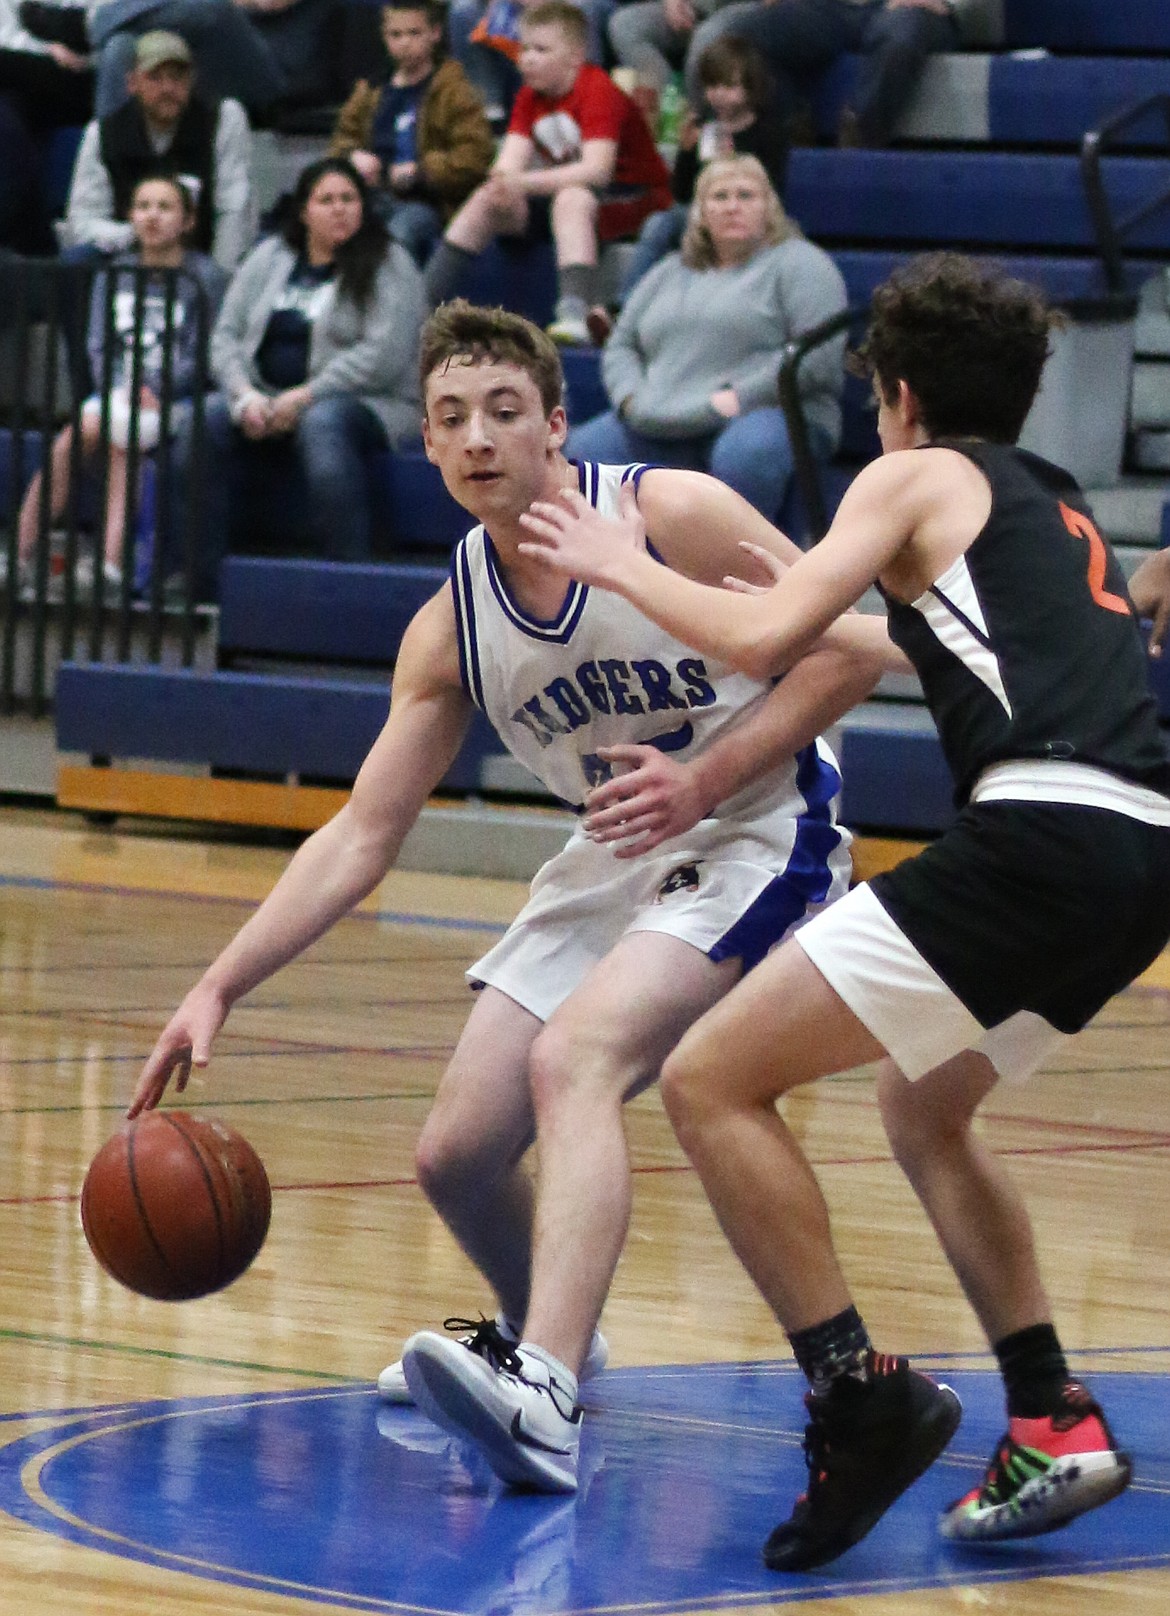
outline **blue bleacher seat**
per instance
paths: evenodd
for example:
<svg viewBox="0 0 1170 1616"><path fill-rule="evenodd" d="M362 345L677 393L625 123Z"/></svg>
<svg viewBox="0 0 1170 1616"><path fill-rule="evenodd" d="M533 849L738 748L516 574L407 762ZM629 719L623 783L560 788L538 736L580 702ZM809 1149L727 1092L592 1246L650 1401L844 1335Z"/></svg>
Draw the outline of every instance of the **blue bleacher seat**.
<svg viewBox="0 0 1170 1616"><path fill-rule="evenodd" d="M1170 9L1165 0L1004 0L1004 41L1009 47L1035 47L1084 53L1100 50L1145 53L1170 52Z"/></svg>
<svg viewBox="0 0 1170 1616"><path fill-rule="evenodd" d="M421 446L387 454L376 461L373 470L375 510L375 526L379 530L382 544L392 555L403 550L423 550L446 554L471 524L468 515L445 489L439 470L427 460Z"/></svg>
<svg viewBox="0 0 1170 1616"><path fill-rule="evenodd" d="M500 239L473 259L460 291L471 301L490 306L501 306L525 316L541 326L547 325L553 318L557 292L556 265L551 241L528 243Z"/></svg>
<svg viewBox="0 0 1170 1616"><path fill-rule="evenodd" d="M314 560L235 556L226 559L220 570L219 652L226 659L248 654L390 666L396 654L405 628L420 606L441 588L447 577L446 567L426 565L332 563Z"/></svg>
<svg viewBox="0 0 1170 1616"><path fill-rule="evenodd" d="M848 151L802 148L790 155L785 204L809 235L823 245L872 242L963 245L985 252L1000 247L1091 249L1096 245L1077 156L970 151ZM1170 160L1116 156L1102 163L1105 186L1118 212L1128 213L1170 185ZM1164 210L1138 227L1128 245L1133 254L1170 252L1170 210Z"/></svg>
<svg viewBox="0 0 1170 1616"><path fill-rule="evenodd" d="M66 662L58 670L55 703L58 748L94 756L148 758L165 762L204 763L217 770L351 782L385 721L389 702L388 680L320 680L310 676L222 672L210 673L137 664L81 664ZM477 713L467 740L443 783L449 790L466 791L479 788L484 759L500 754L500 744L483 717Z"/></svg>
<svg viewBox="0 0 1170 1616"><path fill-rule="evenodd" d="M990 65L988 122L991 141L1007 144L1078 145L1087 130L1101 123L1124 107L1170 90L1170 65L1165 60L1086 57L1020 56L1005 53L993 58ZM1167 137L1166 118L1152 113L1124 133L1126 146L1166 147Z"/></svg>

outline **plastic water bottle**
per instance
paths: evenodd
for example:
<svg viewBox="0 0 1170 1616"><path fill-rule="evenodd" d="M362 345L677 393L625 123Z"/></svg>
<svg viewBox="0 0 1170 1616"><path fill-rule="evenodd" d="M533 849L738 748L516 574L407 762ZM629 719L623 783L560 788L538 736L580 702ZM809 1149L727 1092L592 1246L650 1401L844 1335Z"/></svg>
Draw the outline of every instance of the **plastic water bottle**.
<svg viewBox="0 0 1170 1616"><path fill-rule="evenodd" d="M662 90L659 102L657 140L660 145L676 148L686 107L686 98L681 76L675 75Z"/></svg>

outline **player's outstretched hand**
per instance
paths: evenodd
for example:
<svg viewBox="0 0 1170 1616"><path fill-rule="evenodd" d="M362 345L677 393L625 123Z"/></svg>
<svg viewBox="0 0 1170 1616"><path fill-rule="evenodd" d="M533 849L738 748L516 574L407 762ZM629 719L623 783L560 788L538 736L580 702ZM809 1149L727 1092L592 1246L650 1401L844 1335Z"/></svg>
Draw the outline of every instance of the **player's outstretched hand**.
<svg viewBox="0 0 1170 1616"><path fill-rule="evenodd" d="M557 502L536 501L519 521L534 536L519 545L521 553L537 558L558 572L601 587L610 587L623 561L636 550L645 550L646 535L633 484L628 482L619 489L619 515L613 519L602 516L576 489L562 489Z"/></svg>
<svg viewBox="0 0 1170 1616"><path fill-rule="evenodd" d="M584 830L597 842L614 844L614 857L627 859L649 852L668 839L689 831L714 807L708 799L698 769L673 760L651 745L620 744L598 750L600 758L627 770L590 791L585 800Z"/></svg>
<svg viewBox="0 0 1170 1616"><path fill-rule="evenodd" d="M749 541L741 540L738 547L756 563L756 571L769 582L761 582L732 575L725 575L723 581L725 587L736 592L757 595L765 594L781 580L788 569L788 565L770 551Z"/></svg>
<svg viewBox="0 0 1170 1616"><path fill-rule="evenodd" d="M127 1116L132 1119L141 1112L157 1106L173 1074L177 1091L181 1093L186 1087L193 1066L201 1069L209 1063L212 1041L226 1018L228 1007L219 993L199 983L188 995L161 1033L141 1073Z"/></svg>
<svg viewBox="0 0 1170 1616"><path fill-rule="evenodd" d="M1162 655L1170 619L1170 549L1161 549L1149 556L1140 564L1129 581L1129 594L1140 617L1151 619L1152 624L1148 645L1149 655L1156 658Z"/></svg>

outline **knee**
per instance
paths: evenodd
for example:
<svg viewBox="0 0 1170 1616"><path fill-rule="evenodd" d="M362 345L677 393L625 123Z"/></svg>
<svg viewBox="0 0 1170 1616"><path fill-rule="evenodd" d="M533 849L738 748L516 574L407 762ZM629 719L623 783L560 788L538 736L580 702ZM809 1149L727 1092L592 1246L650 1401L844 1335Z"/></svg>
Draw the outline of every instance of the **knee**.
<svg viewBox="0 0 1170 1616"><path fill-rule="evenodd" d="M438 1208L462 1198L468 1184L483 1183L488 1164L480 1161L475 1149L474 1135L461 1125L458 1118L449 1116L437 1105L426 1121L415 1148L415 1166L418 1183L432 1205Z"/></svg>
<svg viewBox="0 0 1170 1616"><path fill-rule="evenodd" d="M586 186L573 185L565 187L553 196L551 206L551 218L554 229L570 224L590 223L596 216L598 204L596 194Z"/></svg>
<svg viewBox="0 0 1170 1616"><path fill-rule="evenodd" d="M352 395L330 394L314 400L303 411L297 424L296 435L302 447L311 450L329 448L339 442L347 442L356 436L358 410L362 408L361 401Z"/></svg>
<svg viewBox="0 0 1170 1616"><path fill-rule="evenodd" d="M880 1116L895 1159L909 1178L913 1179L918 1164L961 1141L967 1134L972 1118L959 1107L933 1105L927 1095L890 1062L884 1062L879 1071L876 1086Z"/></svg>
<svg viewBox="0 0 1170 1616"><path fill-rule="evenodd" d="M706 1063L700 1060L695 1039L688 1033L668 1057L662 1069L660 1087L665 1111L682 1148L689 1154L693 1142L711 1116L711 1102Z"/></svg>
<svg viewBox="0 0 1170 1616"><path fill-rule="evenodd" d="M567 1103L587 1094L591 1105L620 1104L626 1093L637 1087L638 1078L624 1051L605 1039L604 1033L569 1016L553 1016L534 1041L529 1060L530 1093L538 1130Z"/></svg>
<svg viewBox="0 0 1170 1616"><path fill-rule="evenodd" d="M574 1083L587 1080L587 1068L596 1057L586 1050L570 1025L563 1025L554 1017L539 1033L532 1046L529 1063L529 1077L532 1102L537 1121L554 1110Z"/></svg>

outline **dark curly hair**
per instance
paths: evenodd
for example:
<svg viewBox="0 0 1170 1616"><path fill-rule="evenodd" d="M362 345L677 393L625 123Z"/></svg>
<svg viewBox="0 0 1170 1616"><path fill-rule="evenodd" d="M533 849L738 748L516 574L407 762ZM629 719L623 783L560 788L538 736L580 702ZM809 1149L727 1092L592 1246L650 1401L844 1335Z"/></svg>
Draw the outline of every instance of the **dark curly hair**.
<svg viewBox="0 0 1170 1616"><path fill-rule="evenodd" d="M544 331L522 316L497 308L480 307L460 298L440 305L423 327L420 345L420 384L425 398L427 380L438 369L455 359L473 364L498 363L515 365L529 376L538 389L546 416L563 402L564 378L558 349Z"/></svg>
<svg viewBox="0 0 1170 1616"><path fill-rule="evenodd" d="M902 379L918 399L924 426L932 438L973 436L1004 443L1015 443L1035 396L1049 348L1049 331L1059 320L1038 289L1011 277L994 264L982 264L957 253L943 252L918 257L895 271L874 292L868 329L851 363L856 372L873 376L885 400L893 402Z"/></svg>
<svg viewBox="0 0 1170 1616"><path fill-rule="evenodd" d="M385 225L371 206L368 187L352 163L343 157L327 157L309 164L300 174L279 227L284 239L297 254L305 253L308 233L301 215L317 183L329 173L341 175L355 186L361 201L362 220L356 233L338 249L335 255L338 277L338 291L364 309L369 302L377 273L389 249L390 239Z"/></svg>

